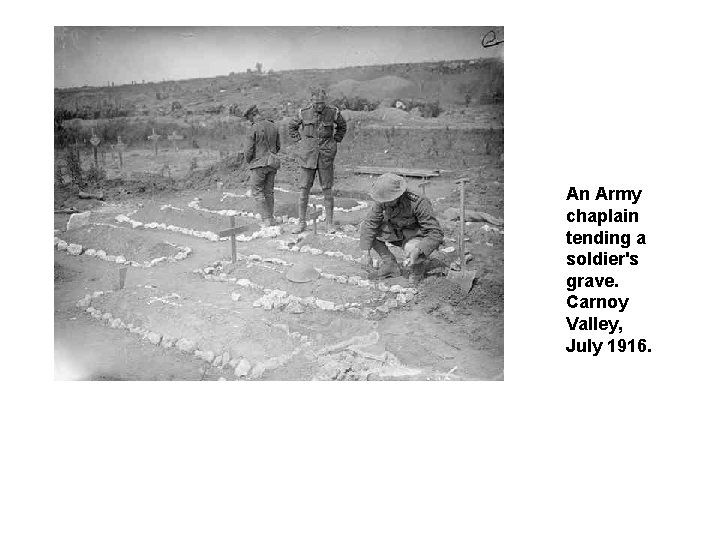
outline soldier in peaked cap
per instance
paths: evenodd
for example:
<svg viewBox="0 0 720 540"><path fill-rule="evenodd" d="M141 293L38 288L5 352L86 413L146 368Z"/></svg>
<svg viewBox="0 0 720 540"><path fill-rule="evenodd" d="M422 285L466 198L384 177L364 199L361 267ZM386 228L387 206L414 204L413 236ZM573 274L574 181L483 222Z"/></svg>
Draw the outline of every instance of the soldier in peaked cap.
<svg viewBox="0 0 720 540"><path fill-rule="evenodd" d="M289 134L292 139L300 142L299 158L301 166L299 212L299 225L291 231L296 234L306 229L306 214L309 194L317 172L324 196L326 215L327 232L334 232L334 200L333 193L334 171L334 161L337 151L337 144L343 140L347 129L345 121L338 108L326 105L327 96L324 90L315 90L312 94L312 105L299 110L298 117L289 123Z"/></svg>
<svg viewBox="0 0 720 540"><path fill-rule="evenodd" d="M401 274L397 261L387 246L386 242L403 248L410 271L410 282L415 283L424 277L425 263L430 254L438 248L443 239L443 233L438 221L433 215L432 206L428 199L407 190L406 179L394 174L387 173L380 176L372 186L370 196L375 201L361 225L360 234L360 248L363 253L360 264L366 269L370 268L370 249L375 250L382 260L378 278L397 277Z"/></svg>
<svg viewBox="0 0 720 540"><path fill-rule="evenodd" d="M262 215L263 225L268 226L274 225L274 183L277 171L276 155L280 150L280 136L277 128L271 120L264 118L257 106L253 106L246 110L243 116L253 124L246 138L244 148L244 155L250 169L250 187L251 193L256 203L257 211Z"/></svg>

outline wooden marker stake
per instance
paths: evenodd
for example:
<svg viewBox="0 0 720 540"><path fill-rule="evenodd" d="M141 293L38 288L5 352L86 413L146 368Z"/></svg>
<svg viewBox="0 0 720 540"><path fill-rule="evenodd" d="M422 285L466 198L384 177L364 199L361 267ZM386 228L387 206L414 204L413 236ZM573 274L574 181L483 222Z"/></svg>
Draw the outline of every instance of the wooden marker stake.
<svg viewBox="0 0 720 540"><path fill-rule="evenodd" d="M156 157L158 154L158 141L161 137L161 135L156 134L155 129L154 127L153 130L152 135L148 136L148 139L153 141L154 149L154 153Z"/></svg>
<svg viewBox="0 0 720 540"><path fill-rule="evenodd" d="M179 152L178 151L177 141L183 139L183 135L177 135L175 131L173 131L171 135L167 136L168 140L172 141L174 145L175 152Z"/></svg>
<svg viewBox="0 0 720 540"><path fill-rule="evenodd" d="M313 231L316 236L317 234L317 219L321 214L322 212L317 210L317 208L315 204L313 204L313 211L306 217L313 220Z"/></svg>
<svg viewBox="0 0 720 540"><path fill-rule="evenodd" d="M120 290L123 289L125 284L128 267L124 266L119 269L118 278L118 280L116 286L116 290Z"/></svg>
<svg viewBox="0 0 720 540"><path fill-rule="evenodd" d="M251 225L246 225L238 227L235 226L235 216L230 216L230 229L224 230L218 232L218 236L221 238L229 237L231 244L231 258L233 263L237 263L237 256L236 235L241 233L249 229Z"/></svg>
<svg viewBox="0 0 720 540"><path fill-rule="evenodd" d="M123 168L123 164L122 153L126 146L122 141L120 136L118 136L118 142L114 145L112 145L112 148L118 152L118 156L121 170Z"/></svg>
<svg viewBox="0 0 720 540"><path fill-rule="evenodd" d="M92 135L90 141L93 146L93 150L94 156L95 167L98 168L98 152L97 148L101 141L102 140L98 137L97 137L93 128Z"/></svg>

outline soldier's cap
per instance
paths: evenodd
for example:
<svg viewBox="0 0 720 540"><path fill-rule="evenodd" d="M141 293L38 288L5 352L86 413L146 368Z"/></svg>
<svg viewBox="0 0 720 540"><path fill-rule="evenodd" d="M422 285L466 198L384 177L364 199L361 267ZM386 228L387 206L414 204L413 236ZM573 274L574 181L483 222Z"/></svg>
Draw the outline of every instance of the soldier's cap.
<svg viewBox="0 0 720 540"><path fill-rule="evenodd" d="M402 195L407 189L407 183L406 179L398 175L390 173L385 173L378 178L371 187L370 191L370 195L372 199L378 202L388 202L393 201Z"/></svg>
<svg viewBox="0 0 720 540"><path fill-rule="evenodd" d="M250 107L244 112L243 117L249 120L251 116L260 112L257 106L258 105L253 105Z"/></svg>
<svg viewBox="0 0 720 540"><path fill-rule="evenodd" d="M318 278L320 274L316 268L309 264L298 264L300 265L295 265L288 270L286 274L286 279L291 282L302 283L313 281Z"/></svg>
<svg viewBox="0 0 720 540"><path fill-rule="evenodd" d="M324 89L316 89L312 91L311 97L312 101L316 103L321 102L325 102L327 98L327 95Z"/></svg>

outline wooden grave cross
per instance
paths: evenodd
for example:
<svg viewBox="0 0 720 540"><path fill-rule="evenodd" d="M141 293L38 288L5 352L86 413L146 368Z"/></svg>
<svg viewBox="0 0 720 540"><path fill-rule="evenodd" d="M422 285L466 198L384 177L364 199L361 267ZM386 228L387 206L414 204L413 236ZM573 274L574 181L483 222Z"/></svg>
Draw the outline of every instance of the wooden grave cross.
<svg viewBox="0 0 720 540"><path fill-rule="evenodd" d="M120 165L120 168L124 167L123 166L122 153L126 146L122 141L120 136L118 134L118 141L115 145L111 145L112 149L117 151Z"/></svg>
<svg viewBox="0 0 720 540"><path fill-rule="evenodd" d="M469 178L462 178L455 181L455 183L459 185L460 189L460 214L459 218L460 220L458 234L458 244L460 255L460 268L461 272L465 272L466 265L465 254L465 184L469 182Z"/></svg>
<svg viewBox="0 0 720 540"><path fill-rule="evenodd" d="M431 182L426 180L421 181L418 185L422 190L422 196L425 197L426 197L426 186L430 184L431 184Z"/></svg>
<svg viewBox="0 0 720 540"><path fill-rule="evenodd" d="M118 277L114 287L116 291L124 288L128 269L127 265L119 268Z"/></svg>
<svg viewBox="0 0 720 540"><path fill-rule="evenodd" d="M91 145L92 144L93 148L95 167L98 168L98 161L97 148L100 143L101 143L101 139L96 135L94 129L92 131L92 136L90 140Z"/></svg>
<svg viewBox="0 0 720 540"><path fill-rule="evenodd" d="M167 139L173 142L175 151L178 152L178 150L177 141L183 139L183 135L177 135L175 131L173 131L171 135L168 135Z"/></svg>
<svg viewBox="0 0 720 540"><path fill-rule="evenodd" d="M307 219L312 219L313 223L313 232L316 236L317 234L317 218L321 216L322 214L322 210L318 210L315 204L313 204L313 210L307 215Z"/></svg>
<svg viewBox="0 0 720 540"><path fill-rule="evenodd" d="M225 230L218 231L218 238L224 238L229 237L231 244L231 252L232 262L235 263L237 262L237 256L236 235L244 232L249 229L251 225L247 225L236 227L235 222L235 217L230 215L230 228Z"/></svg>
<svg viewBox="0 0 720 540"><path fill-rule="evenodd" d="M161 135L156 134L155 129L154 127L151 135L148 136L148 140L152 140L154 145L154 153L156 157L158 154L158 141L161 137Z"/></svg>

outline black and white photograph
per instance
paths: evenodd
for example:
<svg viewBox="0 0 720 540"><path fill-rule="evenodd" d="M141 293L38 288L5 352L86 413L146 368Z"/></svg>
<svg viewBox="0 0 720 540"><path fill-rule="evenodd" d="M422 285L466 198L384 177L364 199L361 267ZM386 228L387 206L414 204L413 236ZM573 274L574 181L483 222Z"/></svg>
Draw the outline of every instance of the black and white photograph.
<svg viewBox="0 0 720 540"><path fill-rule="evenodd" d="M717 126L720 122L716 64L717 19L710 3L673 4L536 2L197 3L72 1L45 5L12 5L3 41L4 313L2 399L4 412L2 538L331 540L720 539L718 483L717 305ZM42 137L53 113L53 151ZM49 245L49 206L53 206L54 246Z"/></svg>
<svg viewBox="0 0 720 540"><path fill-rule="evenodd" d="M60 380L407 380L432 381L503 380L504 250L504 72L503 27L137 27L54 27L54 153L54 271L55 377Z"/></svg>

